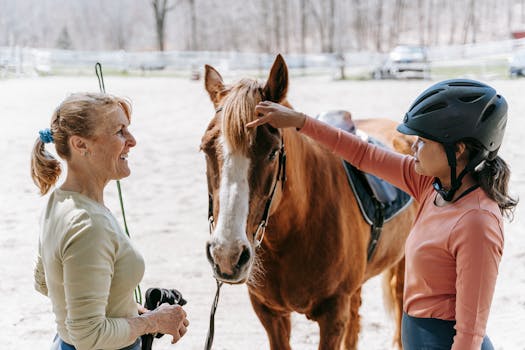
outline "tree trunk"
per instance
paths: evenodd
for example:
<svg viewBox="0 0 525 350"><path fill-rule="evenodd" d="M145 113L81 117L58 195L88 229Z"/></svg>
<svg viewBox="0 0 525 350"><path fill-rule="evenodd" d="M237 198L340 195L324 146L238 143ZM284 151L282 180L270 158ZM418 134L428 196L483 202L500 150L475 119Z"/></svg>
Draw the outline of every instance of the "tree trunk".
<svg viewBox="0 0 525 350"><path fill-rule="evenodd" d="M306 54L306 35L307 17L306 4L307 0L300 0L300 49L302 54Z"/></svg>
<svg viewBox="0 0 525 350"><path fill-rule="evenodd" d="M189 5L190 9L190 26L191 30L190 37L190 43L189 48L191 51L195 51L199 49L198 47L197 38L197 19L195 5L195 0L188 0Z"/></svg>
<svg viewBox="0 0 525 350"><path fill-rule="evenodd" d="M365 47L366 40L366 36L364 30L363 12L361 9L361 4L360 0L353 0L354 10L354 28L356 40L357 49L362 51Z"/></svg>
<svg viewBox="0 0 525 350"><path fill-rule="evenodd" d="M165 47L165 22L166 14L174 8L173 6L168 6L168 0L153 0L151 2L154 12L156 26L157 40L158 47L159 51L164 51Z"/></svg>
<svg viewBox="0 0 525 350"><path fill-rule="evenodd" d="M448 44L452 45L454 44L454 40L456 28L456 24L457 22L454 15L456 7L457 7L456 0L449 0L449 13L448 18L450 18L450 23L451 21L450 28Z"/></svg>
<svg viewBox="0 0 525 350"><path fill-rule="evenodd" d="M390 29L389 38L389 48L391 48L398 44L399 38L399 34L401 30L401 24L403 20L402 13L403 15L403 0L396 0L394 6L393 13L391 21L392 25Z"/></svg>
<svg viewBox="0 0 525 350"><path fill-rule="evenodd" d="M383 5L382 1L379 1L377 5L376 11L376 15L375 17L377 22L376 33L376 50L379 52L383 51L382 50L382 36L383 26L382 28L383 20Z"/></svg>
<svg viewBox="0 0 525 350"><path fill-rule="evenodd" d="M468 36L469 28L473 28L474 19L475 13L474 15L475 6L475 2L474 0L470 0L469 6L467 12L468 13L467 18L464 25L463 34L463 44L466 44L468 40Z"/></svg>
<svg viewBox="0 0 525 350"><path fill-rule="evenodd" d="M419 31L419 41L420 45L424 46L425 44L425 36L424 15L424 5L423 0L418 0L417 3L417 8Z"/></svg>
<svg viewBox="0 0 525 350"><path fill-rule="evenodd" d="M327 52L331 53L335 52L334 40L335 38L335 0L330 0L329 5L329 15L327 19L326 20L328 23L328 29L327 48Z"/></svg>
<svg viewBox="0 0 525 350"><path fill-rule="evenodd" d="M291 20L290 22L289 15L289 0L282 0L282 34L283 48L283 52L288 53L290 50L290 34L289 27Z"/></svg>
<svg viewBox="0 0 525 350"><path fill-rule="evenodd" d="M319 34L319 39L321 52L325 52L326 48L325 35L325 30L324 25L321 14L316 10L315 6L311 0L308 0L307 2L312 14L313 18L317 23Z"/></svg>

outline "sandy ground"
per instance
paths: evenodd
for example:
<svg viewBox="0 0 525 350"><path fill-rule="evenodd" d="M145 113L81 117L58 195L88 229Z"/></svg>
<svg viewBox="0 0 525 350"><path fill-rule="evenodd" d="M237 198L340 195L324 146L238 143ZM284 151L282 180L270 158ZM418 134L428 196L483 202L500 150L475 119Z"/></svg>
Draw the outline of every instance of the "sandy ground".
<svg viewBox="0 0 525 350"><path fill-rule="evenodd" d="M146 270L142 288L157 286L180 289L189 302L186 308L191 324L188 334L176 345L170 345L166 336L155 342L155 349L203 349L207 329L209 311L216 288L204 252L205 242L208 236L205 167L203 156L199 151L200 138L214 111L201 82L167 78L126 78L106 77L106 87L110 92L131 97L134 105L132 129L139 143L129 157L132 175L122 182L130 232L146 259ZM29 176L30 151L39 129L48 127L51 113L57 103L70 93L76 91L97 91L97 78L52 78L0 80L0 222L0 294L3 300L0 321L0 349L48 349L55 332L54 320L49 301L33 290L32 273L38 237L38 220L46 198L40 197ZM291 80L289 99L296 108L312 115L324 110L340 108L351 110L355 118L385 116L399 121L413 98L430 82L405 81L335 82L323 77L308 78L298 77ZM518 209L515 220L506 226L506 246L487 330L498 350L525 349L525 243L522 210ZM224 286L216 319L215 349L269 349L265 333L253 312L244 286ZM512 192L525 198L525 164L520 157L524 155L525 103L523 96L524 80L490 82L510 101L510 117L506 140L500 154L512 164L513 175L511 185ZM365 284L359 349L389 349L393 326L383 309L379 278ZM294 349L317 349L318 326L299 315L293 315L292 345ZM116 196L116 187L113 182L107 188L106 203L120 220L120 212Z"/></svg>

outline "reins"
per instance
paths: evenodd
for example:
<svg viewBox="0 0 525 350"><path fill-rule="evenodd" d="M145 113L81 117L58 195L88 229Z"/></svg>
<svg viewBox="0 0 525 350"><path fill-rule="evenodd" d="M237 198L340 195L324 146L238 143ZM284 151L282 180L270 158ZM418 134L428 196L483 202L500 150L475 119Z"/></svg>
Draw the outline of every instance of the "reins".
<svg viewBox="0 0 525 350"><path fill-rule="evenodd" d="M130 239L131 239L127 223L124 206L123 201L122 192L120 184L120 180L116 180L120 205L121 210L124 224L125 232ZM106 93L104 81L101 64L98 61L95 65L95 72L98 79L99 87L101 93ZM142 305L142 295L140 285L139 283L134 291L134 296L137 303Z"/></svg>
<svg viewBox="0 0 525 350"><path fill-rule="evenodd" d="M281 181L282 189L284 189L286 178L286 154L284 144L284 138L281 136L281 146L279 150L279 163L276 178L269 196L266 202L261 220L253 235L254 245L256 250L261 245L264 238L270 212L271 205L275 194L278 182ZM217 288L213 303L211 308L210 315L209 329L207 335L205 346L205 350L210 350L212 346L214 335L214 320L215 314L218 304L220 292L223 282L216 279ZM213 214L213 197L210 192L208 195L208 219L210 235L213 233L215 221ZM222 112L223 107L216 108L216 113Z"/></svg>

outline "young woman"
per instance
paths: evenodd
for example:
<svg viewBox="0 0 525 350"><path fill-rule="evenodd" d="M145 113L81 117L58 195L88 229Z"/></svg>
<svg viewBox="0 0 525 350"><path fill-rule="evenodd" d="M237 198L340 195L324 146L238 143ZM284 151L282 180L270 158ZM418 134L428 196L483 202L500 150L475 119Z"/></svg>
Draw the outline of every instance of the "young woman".
<svg viewBox="0 0 525 350"><path fill-rule="evenodd" d="M50 298L57 325L57 334L52 349L125 349L140 350L140 335L157 332L173 335L173 344L184 335L189 324L184 310L179 306L165 304L153 311L148 312L134 301L133 292L144 275L144 259L123 231L114 216L104 205L103 192L108 182L129 176L130 170L127 160L130 149L137 144L129 130L131 107L127 100L106 94L77 93L70 96L59 105L52 117L51 128L41 131L33 149L31 165L31 174L42 195L47 193L57 181L61 172L60 162L45 150L45 143L54 143L57 153L67 164L67 176L62 185L51 193L44 214L39 246L39 254L35 271L35 285L37 290Z"/></svg>
<svg viewBox="0 0 525 350"><path fill-rule="evenodd" d="M473 80L455 79L435 84L422 93L411 106L398 130L403 133L418 136L412 147L415 156L405 156L371 145L350 134L334 128L301 113L271 102L260 102L256 109L259 118L247 126L254 127L267 123L277 128L292 127L321 143L360 169L381 177L409 193L419 202L420 208L405 246L406 266L402 338L404 350L439 349L468 350L489 350L493 347L485 331L503 247L503 216L510 216L517 202L508 195L509 167L497 154L502 142L507 118L507 104L504 98L488 85Z"/></svg>

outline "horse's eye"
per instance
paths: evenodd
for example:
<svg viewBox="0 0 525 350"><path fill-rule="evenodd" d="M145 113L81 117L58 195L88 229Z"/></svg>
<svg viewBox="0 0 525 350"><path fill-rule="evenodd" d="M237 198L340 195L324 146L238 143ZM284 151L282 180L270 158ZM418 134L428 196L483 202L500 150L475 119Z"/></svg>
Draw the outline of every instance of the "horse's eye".
<svg viewBox="0 0 525 350"><path fill-rule="evenodd" d="M269 154L269 160L274 160L276 157L278 151L279 150L275 149Z"/></svg>

